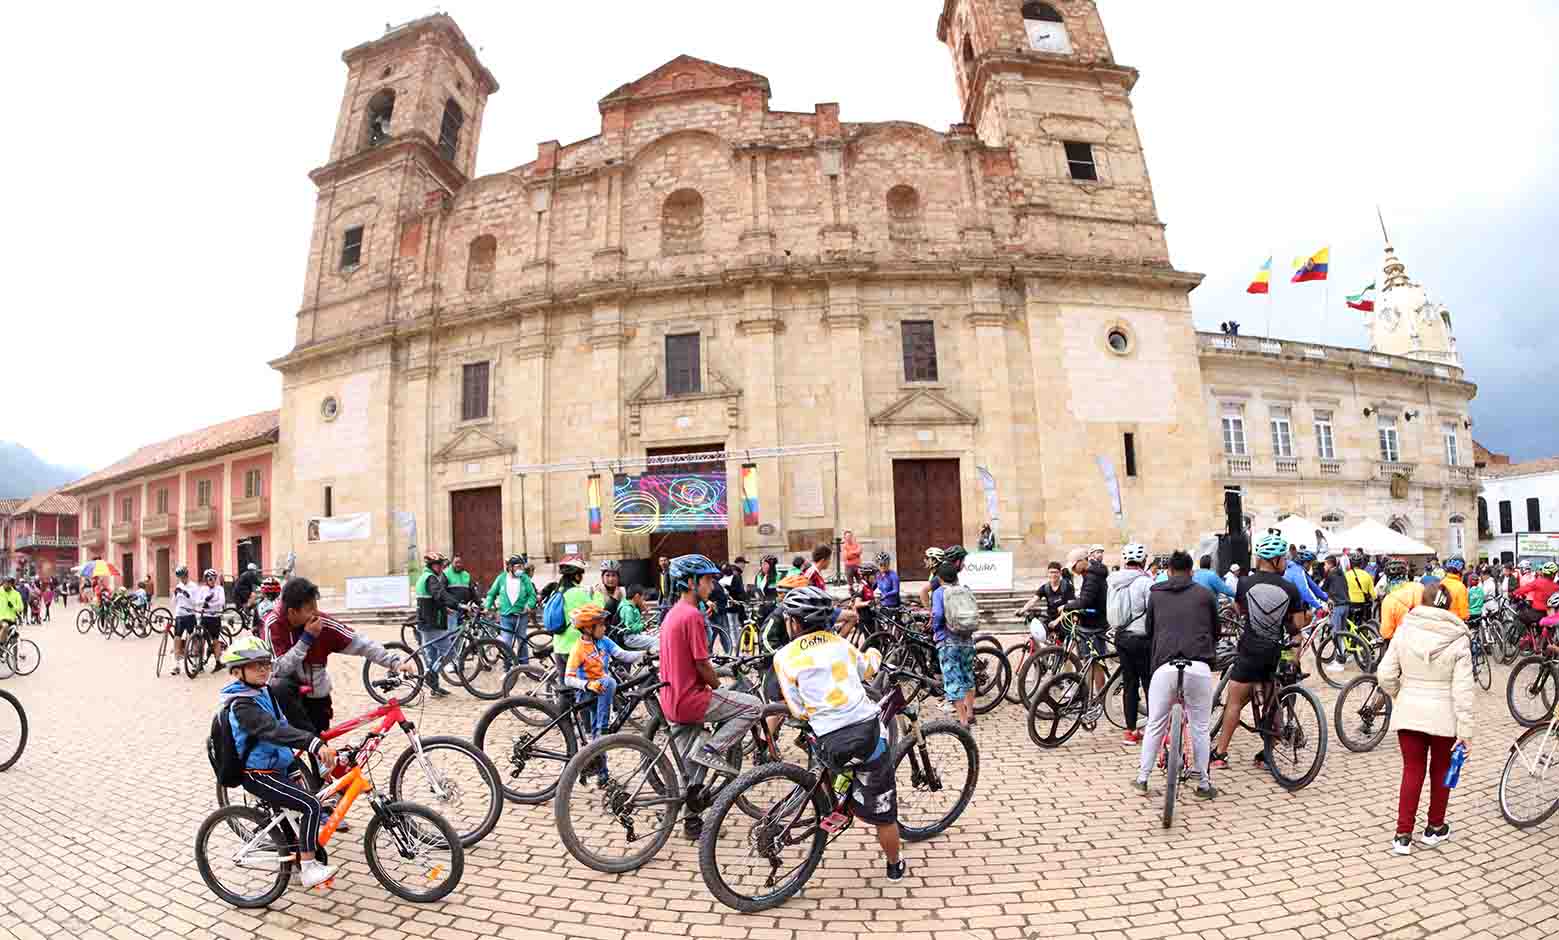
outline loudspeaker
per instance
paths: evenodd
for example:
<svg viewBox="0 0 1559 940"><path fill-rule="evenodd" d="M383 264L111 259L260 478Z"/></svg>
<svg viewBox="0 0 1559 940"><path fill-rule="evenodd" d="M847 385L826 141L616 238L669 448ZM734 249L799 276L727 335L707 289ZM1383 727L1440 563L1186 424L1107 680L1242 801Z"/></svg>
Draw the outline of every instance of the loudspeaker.
<svg viewBox="0 0 1559 940"><path fill-rule="evenodd" d="M1242 500L1240 492L1229 490L1224 493L1224 502L1226 517L1226 532L1219 536L1217 559L1217 571L1221 574L1227 572L1231 564L1240 564L1242 572L1248 573L1251 569L1250 548L1249 539L1244 529Z"/></svg>
<svg viewBox="0 0 1559 940"><path fill-rule="evenodd" d="M1224 504L1226 516L1226 533L1232 534L1244 531L1243 521L1242 498L1240 493L1235 490L1226 490L1224 494Z"/></svg>

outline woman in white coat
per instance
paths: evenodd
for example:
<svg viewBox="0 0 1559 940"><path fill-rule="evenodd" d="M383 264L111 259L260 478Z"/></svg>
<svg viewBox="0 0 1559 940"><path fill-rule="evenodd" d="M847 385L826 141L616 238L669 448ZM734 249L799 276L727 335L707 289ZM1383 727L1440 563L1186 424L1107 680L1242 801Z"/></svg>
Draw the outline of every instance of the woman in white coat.
<svg viewBox="0 0 1559 940"><path fill-rule="evenodd" d="M1450 791L1443 783L1455 743L1467 747L1473 734L1474 687L1469 629L1451 610L1451 593L1440 585L1426 591L1425 603L1409 611L1396 631L1376 671L1380 688L1393 698L1392 722L1397 728L1403 763L1396 832L1391 848L1395 854L1410 854L1418 804L1427 768L1431 790L1427 824L1421 836L1422 845L1433 846L1449 838L1450 826L1444 821Z"/></svg>

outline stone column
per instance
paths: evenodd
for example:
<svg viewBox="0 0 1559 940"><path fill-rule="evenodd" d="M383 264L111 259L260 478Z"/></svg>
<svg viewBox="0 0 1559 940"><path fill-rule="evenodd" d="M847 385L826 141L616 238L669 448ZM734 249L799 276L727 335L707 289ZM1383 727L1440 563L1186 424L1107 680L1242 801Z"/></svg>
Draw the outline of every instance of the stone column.
<svg viewBox="0 0 1559 940"><path fill-rule="evenodd" d="M621 303L615 300L596 304L592 311L590 345L592 350L590 386L599 392L592 397L591 414L591 427L598 430L597 445L609 448L612 454L623 454L626 438L621 405L625 392L621 384L621 361L626 340ZM593 548L596 553L622 554L622 539L611 524L611 472L602 471L603 526L600 536L591 536Z"/></svg>
<svg viewBox="0 0 1559 940"><path fill-rule="evenodd" d="M998 533L1009 547L1021 542L1025 531L1020 499L1018 424L1012 401L1012 384L1007 348L1007 317L1001 302L999 285L995 280L980 278L970 282L970 311L965 320L972 330L973 346L965 351L965 372L974 378L980 405L980 424L975 438L977 442L976 462L989 470L996 480L1000 518ZM982 517L986 513L982 489L979 504ZM978 526L965 526L978 532Z"/></svg>
<svg viewBox="0 0 1559 940"><path fill-rule="evenodd" d="M827 424L832 432L811 438L816 442L836 441L847 445L839 456L839 530L852 529L858 534L870 530L873 537L882 538L887 534L875 531L868 496L869 467L867 450L858 443L870 440L865 388L864 331L867 319L860 309L859 284L854 281L841 280L828 283L828 304L823 318L829 336L828 355L817 360L828 372L818 377L819 385L831 389L832 407ZM828 462L823 468L824 479L832 479L832 465L828 458L816 458Z"/></svg>
<svg viewBox="0 0 1559 940"><path fill-rule="evenodd" d="M545 314L538 314L521 322L521 337L510 352L515 365L507 385L511 390L510 406L519 417L513 425L516 431L516 463L522 465L545 464L549 459L546 433L548 409L548 372L551 351L546 331ZM538 563L550 552L549 531L546 521L548 478L543 474L531 474L514 488L515 500L510 519L525 554Z"/></svg>
<svg viewBox="0 0 1559 940"><path fill-rule="evenodd" d="M786 327L774 310L772 284L764 282L749 284L744 291L742 315L736 326L740 337L745 442L750 448L783 447L779 416L780 402L777 380L777 337ZM740 551L783 554L786 524L783 502L783 468L781 460L757 460L759 468L759 523L775 525L775 535L764 537L755 529L740 527L741 539L737 546ZM739 486L728 502L739 527L741 494Z"/></svg>
<svg viewBox="0 0 1559 940"><path fill-rule="evenodd" d="M220 507L220 524L218 529L222 547L217 557L216 565L220 573L236 577L236 550L233 544L231 515L233 502L231 478L232 474L232 457L226 457L223 462L221 481L219 485ZM227 564L231 557L233 565Z"/></svg>

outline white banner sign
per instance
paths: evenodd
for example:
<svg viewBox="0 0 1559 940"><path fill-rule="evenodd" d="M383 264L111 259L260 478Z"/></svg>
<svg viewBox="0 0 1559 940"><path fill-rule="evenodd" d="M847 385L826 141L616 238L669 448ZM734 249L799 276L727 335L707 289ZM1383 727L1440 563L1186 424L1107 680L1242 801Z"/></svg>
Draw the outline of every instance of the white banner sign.
<svg viewBox="0 0 1559 940"><path fill-rule="evenodd" d="M824 495L821 477L813 474L798 475L793 478L792 493L792 512L793 516L813 518L824 516Z"/></svg>
<svg viewBox="0 0 1559 940"><path fill-rule="evenodd" d="M311 543L321 542L357 540L368 540L371 536L371 514L366 512L348 515L310 518L307 523L307 541Z"/></svg>
<svg viewBox="0 0 1559 940"><path fill-rule="evenodd" d="M409 580L404 576L387 576L383 577L363 577L346 579L346 609L357 609L391 607L405 607L411 605Z"/></svg>
<svg viewBox="0 0 1559 940"><path fill-rule="evenodd" d="M967 586L976 591L987 590L1012 590L1014 578L1014 555L1009 552L973 552L966 557L963 568L959 573L959 583Z"/></svg>

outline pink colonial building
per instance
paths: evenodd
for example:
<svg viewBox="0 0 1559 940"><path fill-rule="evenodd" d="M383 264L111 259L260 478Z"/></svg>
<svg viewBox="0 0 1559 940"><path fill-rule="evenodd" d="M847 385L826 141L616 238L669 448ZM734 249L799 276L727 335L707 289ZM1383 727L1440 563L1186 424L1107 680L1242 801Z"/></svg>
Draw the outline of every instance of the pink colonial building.
<svg viewBox="0 0 1559 940"><path fill-rule="evenodd" d="M80 501L80 560L100 558L117 565L128 585L151 573L159 596L168 594L176 566L186 564L194 577L207 568L214 568L228 581L251 561L267 568L273 456L279 434L279 412L272 410L222 423L141 448L129 456L63 488Z"/></svg>
<svg viewBox="0 0 1559 940"><path fill-rule="evenodd" d="M69 568L76 564L78 537L78 505L76 499L55 490L39 493L19 502L10 512L6 525L6 547L10 552L8 573L44 578L66 575Z"/></svg>

